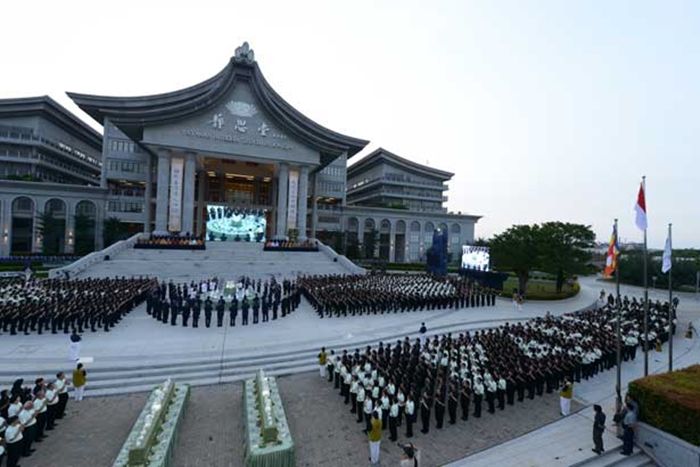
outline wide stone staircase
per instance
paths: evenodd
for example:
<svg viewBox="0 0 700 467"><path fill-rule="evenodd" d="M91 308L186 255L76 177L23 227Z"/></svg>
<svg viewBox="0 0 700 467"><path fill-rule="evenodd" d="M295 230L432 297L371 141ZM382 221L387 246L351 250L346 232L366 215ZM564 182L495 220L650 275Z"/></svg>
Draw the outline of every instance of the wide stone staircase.
<svg viewBox="0 0 700 467"><path fill-rule="evenodd" d="M610 449L599 456L595 455L583 461L572 465L571 467L639 467L656 466L656 463L642 451L635 447L634 453L629 456L623 456L620 452L619 448Z"/></svg>
<svg viewBox="0 0 700 467"><path fill-rule="evenodd" d="M244 274L255 278L284 277L293 277L299 274L328 274L356 272L352 267L348 267L347 261L322 245L322 251L314 252L293 252L263 251L262 244L243 242L207 242L207 250L160 250L127 248L106 260L93 264L80 273L78 277L107 277L124 276L128 277L142 275L166 280L187 281L213 277L228 278L232 279Z"/></svg>

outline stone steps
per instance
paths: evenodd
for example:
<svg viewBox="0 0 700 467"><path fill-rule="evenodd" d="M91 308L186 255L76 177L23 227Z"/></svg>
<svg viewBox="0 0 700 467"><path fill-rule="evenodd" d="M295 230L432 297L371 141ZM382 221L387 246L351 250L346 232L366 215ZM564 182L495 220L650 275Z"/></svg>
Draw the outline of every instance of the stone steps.
<svg viewBox="0 0 700 467"><path fill-rule="evenodd" d="M601 455L593 455L587 459L572 465L571 467L637 467L656 466L655 462L640 450L636 449L632 455L628 456L623 456L620 452L620 448L615 448L605 452Z"/></svg>

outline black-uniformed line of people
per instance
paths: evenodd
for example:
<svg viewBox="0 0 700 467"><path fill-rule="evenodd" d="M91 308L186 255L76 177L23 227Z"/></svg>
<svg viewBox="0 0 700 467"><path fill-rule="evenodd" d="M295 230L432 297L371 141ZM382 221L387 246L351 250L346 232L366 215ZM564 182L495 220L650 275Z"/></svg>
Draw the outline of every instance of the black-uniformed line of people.
<svg viewBox="0 0 700 467"><path fill-rule="evenodd" d="M59 372L53 382L47 382L42 378L37 378L32 389L23 386L25 380L19 379L15 381L10 391L6 390L0 391L0 437L4 440L0 447L0 464L2 463L3 451L7 452L7 467L18 467L18 462L21 457L29 457L35 450L32 446L43 441L49 431L53 430L57 425L56 421L64 418L68 397L68 391L70 383L63 372Z"/></svg>
<svg viewBox="0 0 700 467"><path fill-rule="evenodd" d="M298 278L298 283L304 295L320 317L343 316L359 314L399 312L438 309L495 306L497 290L486 288L464 277L451 277L440 278L425 274L396 274L374 273L366 275L342 275L302 276Z"/></svg>
<svg viewBox="0 0 700 467"><path fill-rule="evenodd" d="M0 324L3 332L8 332L12 335L22 332L26 335L32 332L68 333L75 331L80 333L88 329L94 332L99 328L107 332L119 322L121 318L144 300L149 290L158 282L153 279L137 278L121 278L49 279L3 279L0 283Z"/></svg>
<svg viewBox="0 0 700 467"><path fill-rule="evenodd" d="M188 327L192 317L192 327L198 328L203 308L204 314L204 325L210 328L214 312L216 316L216 325L221 328L224 324L226 311L228 310L230 327L236 325L239 306L241 313L241 325L249 325L249 315L252 314L252 324L270 321L270 313L272 320L278 319L278 313L282 312L280 317L285 317L299 307L301 295L295 281L285 279L280 283L273 278L265 281L242 277L238 282L242 294L237 298L234 292L227 303L222 294L223 285L217 278L186 284L162 283L147 296L147 313L155 319L176 326L179 318L183 327ZM220 295L218 300L212 300L211 293Z"/></svg>
<svg viewBox="0 0 700 467"><path fill-rule="evenodd" d="M327 357L323 348L318 361L325 362L328 379L357 416L357 423L365 422L365 429L370 430L370 419L373 412L379 412L383 428L389 428L392 442L397 439L399 426L406 421L406 437L410 438L419 414L423 433L429 432L431 413L434 413L437 429L443 428L446 413L450 424L456 423L458 417L468 421L471 405L473 417L480 418L484 401L490 413L519 401L555 391L565 383L587 379L616 366L616 308L613 301L597 308L556 317L549 315L522 323L510 324L472 334L468 330L454 338L451 333L425 341L417 338L412 345L408 337L392 346L380 343L376 348L368 347L362 352L335 354L333 350ZM673 326L668 321L669 304L657 302L650 305L649 328L659 344L668 340L670 328L675 334L675 301L673 309ZM622 303L622 327L627 336L640 331L643 321L643 306L641 301L625 297ZM634 360L638 343L627 342L623 335L622 340L627 356Z"/></svg>

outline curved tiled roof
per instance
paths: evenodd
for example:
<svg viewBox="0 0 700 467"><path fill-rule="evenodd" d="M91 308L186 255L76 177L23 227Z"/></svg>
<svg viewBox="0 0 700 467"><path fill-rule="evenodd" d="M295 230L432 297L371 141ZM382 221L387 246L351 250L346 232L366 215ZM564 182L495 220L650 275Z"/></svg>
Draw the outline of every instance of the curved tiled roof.
<svg viewBox="0 0 700 467"><path fill-rule="evenodd" d="M147 96L129 97L119 97L91 95L68 92L69 97L82 109L101 124L106 118L126 134L137 141L141 139L144 127L172 122L206 111L221 102L239 81L247 82L262 106L284 128L300 140L319 151L323 155L336 157L346 152L349 158L367 146L368 141L340 134L317 124L290 105L268 84L255 61L232 57L226 67L213 77L193 86L172 92Z"/></svg>

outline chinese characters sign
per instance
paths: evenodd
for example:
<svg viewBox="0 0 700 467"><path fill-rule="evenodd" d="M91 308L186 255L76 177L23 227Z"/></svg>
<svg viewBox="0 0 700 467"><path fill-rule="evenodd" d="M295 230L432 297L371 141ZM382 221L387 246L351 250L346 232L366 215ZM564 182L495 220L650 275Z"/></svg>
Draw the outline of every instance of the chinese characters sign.
<svg viewBox="0 0 700 467"><path fill-rule="evenodd" d="M180 158L171 158L170 185L169 217L168 226L170 232L179 232L182 228L181 224L182 214L182 195L184 159Z"/></svg>

